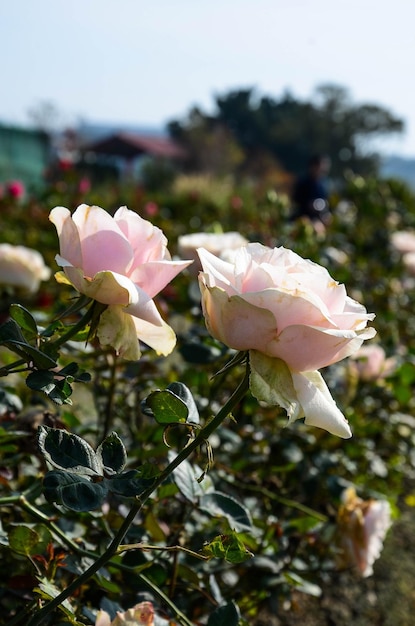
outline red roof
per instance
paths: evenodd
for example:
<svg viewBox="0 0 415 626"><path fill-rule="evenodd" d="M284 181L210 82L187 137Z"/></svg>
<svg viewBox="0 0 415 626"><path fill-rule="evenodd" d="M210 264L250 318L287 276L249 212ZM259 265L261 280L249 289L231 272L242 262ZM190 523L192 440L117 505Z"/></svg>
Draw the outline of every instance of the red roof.
<svg viewBox="0 0 415 626"><path fill-rule="evenodd" d="M168 138L156 136L139 135L123 132L114 134L85 146L86 151L127 158L133 158L142 155L170 158L184 158L184 152L181 147Z"/></svg>

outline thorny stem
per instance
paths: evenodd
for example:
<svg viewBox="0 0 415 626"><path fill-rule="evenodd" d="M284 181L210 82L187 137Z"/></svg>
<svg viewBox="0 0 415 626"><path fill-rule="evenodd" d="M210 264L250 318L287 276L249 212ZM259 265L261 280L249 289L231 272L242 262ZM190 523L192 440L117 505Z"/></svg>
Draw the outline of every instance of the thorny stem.
<svg viewBox="0 0 415 626"><path fill-rule="evenodd" d="M116 382L117 361L114 355L110 355L113 359L110 368L110 375L106 406L105 407L105 416L103 434L102 439L105 439L109 433L111 429L113 421L113 408L115 396Z"/></svg>
<svg viewBox="0 0 415 626"><path fill-rule="evenodd" d="M247 363L244 378L230 398L213 418L200 430L198 434L166 467L156 478L153 484L143 492L133 505L117 533L112 540L104 553L86 570L71 583L57 596L36 613L26 626L35 626L42 623L45 617L49 614L88 580L116 554L134 519L145 503L157 487L161 485L180 464L196 449L206 441L209 437L221 424L245 395L249 387L249 367ZM182 614L176 616L184 626L192 626L187 618Z"/></svg>

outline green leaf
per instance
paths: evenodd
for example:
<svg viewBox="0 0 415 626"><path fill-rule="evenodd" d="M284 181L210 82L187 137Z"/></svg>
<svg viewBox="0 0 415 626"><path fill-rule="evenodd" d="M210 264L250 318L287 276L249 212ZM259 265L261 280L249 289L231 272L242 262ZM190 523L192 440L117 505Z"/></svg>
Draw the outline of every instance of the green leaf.
<svg viewBox="0 0 415 626"><path fill-rule="evenodd" d="M37 336L38 332L37 325L35 320L31 314L26 308L19 304L12 304L9 309L10 317L17 322L21 329L22 329L31 336Z"/></svg>
<svg viewBox="0 0 415 626"><path fill-rule="evenodd" d="M198 478L203 474L202 470L198 467L190 464L186 459L173 471L173 479L182 494L190 501L195 504L198 503L200 498L209 492L213 492L214 488L211 478L207 476L204 477L203 481L198 482ZM170 461L174 458L174 454L170 453L169 457Z"/></svg>
<svg viewBox="0 0 415 626"><path fill-rule="evenodd" d="M236 604L231 601L225 605L219 606L209 617L207 624L207 626L238 626L240 618L240 612Z"/></svg>
<svg viewBox="0 0 415 626"><path fill-rule="evenodd" d="M246 530L252 528L252 521L248 510L234 498L226 494L217 491L213 491L202 495L199 501L199 508L213 517L225 517L228 521L231 528L240 531Z"/></svg>
<svg viewBox="0 0 415 626"><path fill-rule="evenodd" d="M108 491L105 479L100 482L92 482L83 476L58 470L54 470L46 474L43 481L44 494L46 499L50 502L55 502L63 505L72 510L80 512L93 510L101 506L106 496Z"/></svg>
<svg viewBox="0 0 415 626"><path fill-rule="evenodd" d="M181 400L186 405L188 410L188 414L186 422L192 424L199 424L200 420L199 413L196 404L192 395L190 391L187 386L180 382L174 382L168 385L167 389Z"/></svg>
<svg viewBox="0 0 415 626"><path fill-rule="evenodd" d="M156 390L149 395L144 404L149 408L151 413L146 413L153 415L156 421L161 424L185 423L188 417L189 412L185 403L171 391L167 390Z"/></svg>
<svg viewBox="0 0 415 626"><path fill-rule="evenodd" d="M87 442L78 436L61 429L56 429L41 425L39 428L38 435L38 445L47 462L48 462L55 468L61 470L70 470L72 473L87 476L92 476L103 475L103 466L101 460Z"/></svg>
<svg viewBox="0 0 415 626"><path fill-rule="evenodd" d="M21 331L20 327L12 318L0 325L0 342L5 344L10 341L14 341L25 342L25 338Z"/></svg>
<svg viewBox="0 0 415 626"><path fill-rule="evenodd" d="M107 487L110 491L126 497L135 497L139 496L154 483L154 476L148 476L146 472L141 472L139 468L138 470L130 470L107 480L106 483Z"/></svg>
<svg viewBox="0 0 415 626"><path fill-rule="evenodd" d="M210 557L220 558L234 564L241 563L253 557L253 555L246 547L235 532L232 532L227 535L220 535L216 537L209 543L203 546L203 553Z"/></svg>
<svg viewBox="0 0 415 626"><path fill-rule="evenodd" d="M11 350L13 345L20 349L33 363L36 368L45 370L55 368L57 365L56 361L45 353L30 345L26 343L19 342L9 342L7 345Z"/></svg>
<svg viewBox="0 0 415 626"><path fill-rule="evenodd" d="M11 529L8 535L10 548L15 552L22 555L29 556L38 553L40 552L34 548L40 543L40 536L35 530L26 526L18 526Z"/></svg>
<svg viewBox="0 0 415 626"><path fill-rule="evenodd" d="M32 527L21 525L13 527L9 532L8 537L10 548L17 553L27 556L44 553L48 545L52 540L52 536L48 528L42 524L38 524Z"/></svg>
<svg viewBox="0 0 415 626"><path fill-rule="evenodd" d="M70 396L72 395L72 388L67 379L65 378L57 378L56 373L45 370L37 370L29 374L26 379L27 386L31 389L45 393L48 397L58 405L67 404L71 404Z"/></svg>
<svg viewBox="0 0 415 626"><path fill-rule="evenodd" d="M290 584L294 586L298 590L314 597L320 597L322 593L321 588L317 585L306 580L297 574L293 572L285 572L283 575Z"/></svg>
<svg viewBox="0 0 415 626"><path fill-rule="evenodd" d="M96 451L96 454L104 468L106 472L118 474L124 469L127 459L127 455L126 450L122 441L116 433L112 432L99 446Z"/></svg>
<svg viewBox="0 0 415 626"><path fill-rule="evenodd" d="M4 345L9 349L27 361L32 361L37 368L42 369L50 369L56 367L56 361L27 342L19 326L15 320L11 319L0 326L0 344Z"/></svg>

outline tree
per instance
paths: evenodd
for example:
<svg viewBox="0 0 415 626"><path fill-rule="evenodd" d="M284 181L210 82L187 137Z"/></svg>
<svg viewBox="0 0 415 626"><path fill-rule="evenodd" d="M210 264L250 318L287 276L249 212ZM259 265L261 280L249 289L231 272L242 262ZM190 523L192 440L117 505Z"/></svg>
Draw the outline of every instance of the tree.
<svg viewBox="0 0 415 626"><path fill-rule="evenodd" d="M347 169L362 175L376 174L378 166L378 156L370 151L371 140L385 134L403 131L403 122L381 106L369 103L358 105L352 103L348 91L343 87L329 84L318 87L310 101L299 101L287 92L278 101L269 96L258 97L253 89L240 89L215 98L216 112L209 117L199 109L194 109L187 120L172 122L169 127L171 134L188 149L195 170L201 166L204 159L202 155L214 134L220 129L226 145L230 142L234 150L238 145L243 152L243 158L236 163L231 159L226 162L226 166L237 165L237 172L261 175L257 164L272 162L297 175L304 170L308 159L312 154L323 153L330 157L332 164L332 174L334 178L342 177Z"/></svg>

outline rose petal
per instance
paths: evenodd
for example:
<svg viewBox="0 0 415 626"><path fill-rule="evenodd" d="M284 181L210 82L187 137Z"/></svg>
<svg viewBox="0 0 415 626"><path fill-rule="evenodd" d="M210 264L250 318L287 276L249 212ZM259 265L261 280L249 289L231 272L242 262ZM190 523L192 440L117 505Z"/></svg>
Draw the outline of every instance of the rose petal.
<svg viewBox="0 0 415 626"><path fill-rule="evenodd" d="M276 324L274 316L270 311L253 306L241 297L237 296L229 297L223 289L217 287L209 288L205 287L201 277L200 282L202 297L202 306L207 328L212 335L234 349L242 350L256 349L260 351L266 351L269 346L278 341Z"/></svg>
<svg viewBox="0 0 415 626"><path fill-rule="evenodd" d="M290 423L305 416L305 424L316 426L343 438L351 438L351 431L347 421L335 403L320 373L316 371L312 372L298 373L292 372L282 360L270 357L253 350L250 354L250 388L253 395L259 400L266 402L271 405L278 405L286 410Z"/></svg>
<svg viewBox="0 0 415 626"><path fill-rule="evenodd" d="M305 423L314 426L324 429L333 434L342 438L350 438L352 435L348 422L335 403L323 378L318 371L300 373L292 372L292 381L299 401L302 407L305 417Z"/></svg>
<svg viewBox="0 0 415 626"><path fill-rule="evenodd" d="M50 213L49 220L55 225L59 237L60 249L60 256L67 260L67 262L76 267L81 268L83 264L82 261L82 252L78 229L72 219L71 213L67 208L59 206L54 208Z"/></svg>
<svg viewBox="0 0 415 626"><path fill-rule="evenodd" d="M84 205L78 207L72 217L73 223L77 225L82 253L82 268L85 276L94 277L98 272L108 270L125 275L126 267L130 264L133 257L132 247L112 216L101 207Z"/></svg>
<svg viewBox="0 0 415 626"><path fill-rule="evenodd" d="M361 331L328 329L307 326L293 325L283 330L278 337L278 341L271 344L265 352L281 359L287 363L291 370L300 372L318 369L339 361L350 355L359 349L365 339L372 338L377 332L372 328L367 328Z"/></svg>
<svg viewBox="0 0 415 626"><path fill-rule="evenodd" d="M65 266L65 261L57 257L67 277L73 286L81 293L104 304L113 305L124 305L135 304L138 299L137 289L134 283L125 276L109 271L98 272L91 280L84 277L82 270L69 266Z"/></svg>
<svg viewBox="0 0 415 626"><path fill-rule="evenodd" d="M142 319L131 317L135 327L137 335L141 341L153 349L159 354L166 356L172 352L176 344L176 336L172 328L162 320L162 325L154 325Z"/></svg>
<svg viewBox="0 0 415 626"><path fill-rule="evenodd" d="M160 228L155 226L149 221L144 219L136 213L123 206L118 209L114 215L114 220L121 231L129 242L133 252L133 262L132 267L153 261L164 260L170 260L170 254L167 249L167 239Z"/></svg>
<svg viewBox="0 0 415 626"><path fill-rule="evenodd" d="M130 279L141 287L150 297L154 297L186 267L192 263L192 261L159 261L157 262L149 262L134 269L130 275Z"/></svg>
<svg viewBox="0 0 415 626"><path fill-rule="evenodd" d="M125 312L137 318L142 319L155 326L162 326L163 321L157 308L153 300L141 289L136 284L135 287L137 296L134 302L124 309Z"/></svg>

